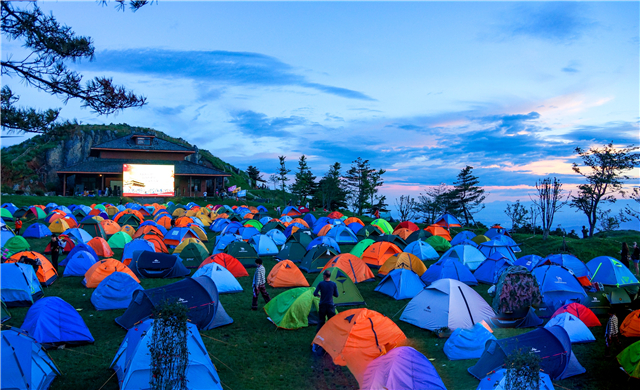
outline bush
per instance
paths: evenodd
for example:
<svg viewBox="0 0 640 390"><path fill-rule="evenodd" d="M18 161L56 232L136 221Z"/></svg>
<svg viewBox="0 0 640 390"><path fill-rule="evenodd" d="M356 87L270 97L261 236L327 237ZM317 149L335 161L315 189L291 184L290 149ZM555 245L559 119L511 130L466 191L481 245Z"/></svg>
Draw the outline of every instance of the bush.
<svg viewBox="0 0 640 390"><path fill-rule="evenodd" d="M2 184L1 187L1 192L4 193L13 194L14 192L12 187L8 185L4 184Z"/></svg>
<svg viewBox="0 0 640 390"><path fill-rule="evenodd" d="M514 390L537 389L539 388L540 375L540 366L541 358L537 355L528 351L518 350L505 357L505 365L507 370L506 377L506 383L505 390Z"/></svg>
<svg viewBox="0 0 640 390"><path fill-rule="evenodd" d="M34 190L34 194L38 196L44 196L44 190L38 188Z"/></svg>

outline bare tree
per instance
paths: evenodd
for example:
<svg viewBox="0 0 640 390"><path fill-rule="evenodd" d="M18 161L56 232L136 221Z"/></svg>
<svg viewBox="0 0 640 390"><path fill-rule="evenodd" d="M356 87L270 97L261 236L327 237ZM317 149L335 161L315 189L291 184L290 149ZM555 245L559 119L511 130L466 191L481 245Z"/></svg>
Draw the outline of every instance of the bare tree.
<svg viewBox="0 0 640 390"><path fill-rule="evenodd" d="M507 204L506 211L505 209L505 214L511 219L512 223L512 230L516 230L521 227L525 223L527 214L528 214L528 210L521 204L518 199L515 203L511 204Z"/></svg>
<svg viewBox="0 0 640 390"><path fill-rule="evenodd" d="M407 221L413 219L416 215L416 200L408 195L401 195L400 198L395 199L396 208L400 214L400 221Z"/></svg>
<svg viewBox="0 0 640 390"><path fill-rule="evenodd" d="M533 233L534 237L536 233L536 229L537 219L540 214L539 210L538 209L535 205L531 205L529 211L529 220Z"/></svg>
<svg viewBox="0 0 640 390"><path fill-rule="evenodd" d="M541 219L543 234L543 240L547 239L550 230L553 224L555 213L568 203L571 192L565 196L562 187L562 183L555 177L551 178L549 177L536 182L537 195L533 197L531 195L530 197L539 212Z"/></svg>
<svg viewBox="0 0 640 390"><path fill-rule="evenodd" d="M632 206L626 205L624 210L626 214L632 218L636 219L640 221L640 210L638 206L640 206L640 188L636 187L637 188L634 188L630 196L631 200L635 201L636 205L635 203L636 208L634 209Z"/></svg>

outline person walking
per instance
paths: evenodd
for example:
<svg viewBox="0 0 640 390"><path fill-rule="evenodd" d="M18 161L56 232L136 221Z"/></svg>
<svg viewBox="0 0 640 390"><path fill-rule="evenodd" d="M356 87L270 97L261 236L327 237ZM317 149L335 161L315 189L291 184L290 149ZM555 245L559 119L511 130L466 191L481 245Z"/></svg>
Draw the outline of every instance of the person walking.
<svg viewBox="0 0 640 390"><path fill-rule="evenodd" d="M319 320L316 329L316 333L320 330L325 323L325 317L330 320L335 314L335 308L333 300L333 297L339 297L338 291L336 283L330 280L331 273L328 269L323 272L323 281L318 284L314 292L314 296L320 296L319 311Z"/></svg>
<svg viewBox="0 0 640 390"><path fill-rule="evenodd" d="M633 249L631 257L631 259L634 264L635 270L635 274L639 276L640 276L640 248L635 241L633 244Z"/></svg>
<svg viewBox="0 0 640 390"><path fill-rule="evenodd" d="M50 243L51 255L51 263L53 267L56 271L57 274L58 272L58 260L59 254L62 249L62 244L60 240L55 233L53 233L51 239Z"/></svg>
<svg viewBox="0 0 640 390"><path fill-rule="evenodd" d="M14 225L15 225L15 231L16 235L20 235L20 231L22 227L23 224L20 218L16 218Z"/></svg>
<svg viewBox="0 0 640 390"><path fill-rule="evenodd" d="M614 310L610 308L609 311L609 318L605 330L605 357L612 357L611 348L620 345L619 334L618 318L615 314Z"/></svg>
<svg viewBox="0 0 640 390"><path fill-rule="evenodd" d="M256 271L254 275L252 286L253 296L251 308L253 310L257 310L258 306L258 294L261 294L266 304L270 301L270 297L267 291L265 286L266 282L265 273L265 269L262 263L262 259L259 258L254 261L257 266Z"/></svg>
<svg viewBox="0 0 640 390"><path fill-rule="evenodd" d="M622 242L622 248L620 254L620 258L621 262L625 265L625 267L629 268L629 250L628 246L626 242Z"/></svg>

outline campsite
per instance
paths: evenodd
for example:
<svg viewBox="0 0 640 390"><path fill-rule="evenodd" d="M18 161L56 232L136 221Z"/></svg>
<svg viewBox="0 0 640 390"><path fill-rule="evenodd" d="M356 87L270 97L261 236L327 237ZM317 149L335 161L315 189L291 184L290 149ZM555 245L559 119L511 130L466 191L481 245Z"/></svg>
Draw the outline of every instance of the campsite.
<svg viewBox="0 0 640 390"><path fill-rule="evenodd" d="M594 258L602 270L609 265L598 256L616 257L620 241L640 241L638 231L619 231L587 239L565 238L566 250L562 253L562 236L543 241L540 236L512 234L513 244L503 246L452 244L445 237L441 247L408 243L393 231L406 227L384 221L324 212L300 212L295 206L284 210L281 216L259 204L181 202L144 206L133 202L118 205L117 198L93 199L93 204L82 198L4 196L3 205L12 215L3 214L3 247L14 253L27 250L32 258L51 257L45 252L51 236L36 223L55 228L67 216L85 227L61 230L77 248L63 252L58 276L45 266L32 276L32 289L42 291L22 298L21 306L8 304L8 320L3 311L3 343L24 337L5 329L27 326L38 335L47 327L74 328L69 340L41 340L59 373L50 385L52 389L91 388L101 389L136 388L139 379L122 375L129 363L117 357L143 351L118 352L125 337L144 340L151 310L163 294L219 303L214 316L196 308L190 313L189 346L204 345L214 368L208 366L206 355L195 356L210 373L199 382L193 376L189 383L197 389L219 380L221 389L362 389L364 381L375 381L374 370L364 375L368 364L383 368L401 362L413 362L433 388L477 389L484 374L501 365L483 356L484 343L508 352L513 342L532 348L557 348L554 359L543 359L544 380L561 389L637 389L638 358L625 358L624 362L635 365L636 372L624 373L615 357L605 357L604 335L609 299L635 299L633 282L627 288L592 292L583 288L576 277L583 267L592 278ZM313 312L312 291L324 268L329 269L341 292L335 319L359 315L383 331L378 336L388 350L373 362L345 354L347 366L334 364L331 355L312 352L316 325L307 324L307 318L280 311L282 305L296 305L297 310ZM576 333L557 330L559 326L544 327L554 310L577 296L557 294L540 283L539 296L531 292L524 307L535 310L493 319L514 301L495 300L488 292L489 287L537 289L536 275L549 273L548 268L560 268L568 273L552 277L574 278L592 318L567 308L587 323ZM264 260L271 302L267 309L261 297L258 311L250 310L254 260L258 256ZM471 231L461 227L448 227L441 234L454 242L500 232ZM38 230L42 236L8 239L16 211L24 216L24 232ZM132 240L117 241L114 221L129 215ZM634 323L615 354L640 340L640 326ZM616 306L621 326L632 309L637 310L638 299ZM372 226L376 233L367 236L355 234L346 222ZM552 254L564 255L555 264L565 262L564 268L538 261ZM335 234L312 235L318 221ZM423 316L425 305L450 315ZM153 221L171 217L176 226L165 228ZM320 332L331 342L332 331L328 321ZM279 252L293 241L303 248ZM67 314L38 320L52 310ZM570 314L552 320L555 324L565 324ZM529 270L526 264L533 257L540 265ZM10 263L2 266L30 268L26 264ZM477 262L478 254L493 260ZM166 264L154 269L153 260ZM235 238L221 245L223 236ZM422 232L427 226L411 224ZM3 302L5 297L5 279L3 275ZM181 253L177 261L173 250ZM517 245L520 252L509 250ZM5 365L3 345L3 378ZM524 267L508 267L514 263Z"/></svg>

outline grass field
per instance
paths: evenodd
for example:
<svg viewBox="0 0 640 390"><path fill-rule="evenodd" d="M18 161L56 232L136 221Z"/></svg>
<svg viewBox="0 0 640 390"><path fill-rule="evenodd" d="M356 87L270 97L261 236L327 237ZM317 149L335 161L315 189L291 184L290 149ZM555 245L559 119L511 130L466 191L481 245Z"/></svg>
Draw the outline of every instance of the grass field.
<svg viewBox="0 0 640 390"><path fill-rule="evenodd" d="M254 269L248 269L250 276L237 279L245 290L240 294L222 294L220 299L226 311L234 320L233 324L201 333L225 389L357 389L358 384L347 368L334 366L329 357L315 357L311 352L311 342L315 335L315 326L292 331L277 329L268 321L262 308L264 304L261 298L259 311L250 311L251 295L250 289ZM118 389L118 383L109 366L126 332L113 321L125 310L96 311L90 301L92 290L83 287L81 277L58 278L52 286L44 289L45 296L59 296L77 309L95 338L95 344L48 351L62 373L53 383L52 389ZM400 312L409 300L396 301L385 295L373 291L380 279L374 282L361 283L357 285L369 308L392 318L407 336L409 344L429 357L449 390L470 390L476 388L479 382L466 371L476 360L448 361L442 350L445 340L436 338L433 333L399 321ZM557 389L640 389L640 381L630 379L619 367L614 358L604 358L604 327L591 328L597 339L596 343L572 346L581 364L588 370L586 374L554 383ZM606 238L595 238L584 240L566 239L570 251L585 262L598 255L617 256L621 242L640 241L640 232L625 231L612 233ZM545 255L559 252L563 238L551 237L545 242L539 237L515 235L516 242L522 243L520 256L531 254ZM62 204L65 198L51 198L3 197L3 202L14 202L17 206L52 201ZM6 324L19 327L29 308L11 308L12 317ZM142 286L147 289L171 283L177 280L143 279ZM499 338L509 337L528 331L517 329L495 329L495 335ZM32 250L43 252L49 239L29 239ZM475 288L490 304L491 299L486 292L489 286L481 285ZM276 262L270 258L264 258L267 274ZM208 231L209 241L206 246L212 250L214 233ZM269 293L272 297L284 290L267 287ZM311 284L318 274L305 274ZM637 340L622 340L625 346ZM121 251L115 250L115 258L120 259ZM79 203L79 199L72 199L69 203ZM343 253L352 247L344 245ZM606 323L606 318L600 317L601 322ZM30 224L25 222L23 230Z"/></svg>

